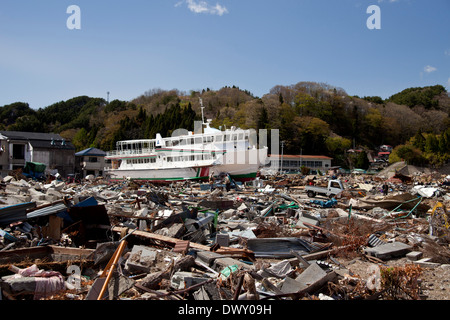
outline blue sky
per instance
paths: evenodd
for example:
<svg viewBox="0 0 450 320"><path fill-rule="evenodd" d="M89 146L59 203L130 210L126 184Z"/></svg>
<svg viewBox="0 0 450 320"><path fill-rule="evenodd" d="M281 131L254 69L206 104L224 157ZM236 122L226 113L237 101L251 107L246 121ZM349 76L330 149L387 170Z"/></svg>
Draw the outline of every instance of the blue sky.
<svg viewBox="0 0 450 320"><path fill-rule="evenodd" d="M128 1L100 0L1 0L0 5L0 106L20 101L29 103L32 108L37 109L81 95L106 98L109 90L111 99L130 100L151 89L160 88L165 90L176 89L183 91L210 89L217 90L224 86L236 85L258 96L266 95L275 85L289 85L304 81L322 82L345 89L349 95L369 96L376 95L386 98L406 88L442 84L450 91L450 0L444 0L218 0L132 0ZM381 29L368 29L366 22L373 15L366 10L371 4L380 7ZM66 21L71 19L73 12L66 13L70 4L80 7L80 29L69 29Z"/></svg>

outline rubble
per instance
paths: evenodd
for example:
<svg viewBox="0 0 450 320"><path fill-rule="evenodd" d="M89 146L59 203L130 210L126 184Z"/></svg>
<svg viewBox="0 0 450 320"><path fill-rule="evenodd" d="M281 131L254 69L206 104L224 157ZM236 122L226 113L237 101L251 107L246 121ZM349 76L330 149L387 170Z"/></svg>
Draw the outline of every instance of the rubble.
<svg viewBox="0 0 450 320"><path fill-rule="evenodd" d="M450 299L450 285L448 280L440 282L439 292L434 296L426 276L440 272L448 276L450 260L449 200L450 177L431 172L409 175L397 172L388 176L340 175L344 190L329 197L316 195L314 199L309 198L305 189L306 185L326 186L335 176L280 175L260 177L257 183L237 184L228 192L223 185L213 185L213 191L208 183L185 181L162 185L130 181L114 182L91 176L79 183L54 180L47 183L21 177L6 176L2 181L0 192L0 284L2 300L226 300L343 300ZM409 285L408 290L399 290L405 284Z"/></svg>

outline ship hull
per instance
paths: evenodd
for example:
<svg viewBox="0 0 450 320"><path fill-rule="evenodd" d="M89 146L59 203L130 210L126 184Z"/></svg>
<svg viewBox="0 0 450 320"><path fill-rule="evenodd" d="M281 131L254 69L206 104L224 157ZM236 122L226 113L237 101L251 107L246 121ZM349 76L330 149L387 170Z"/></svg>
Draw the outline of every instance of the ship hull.
<svg viewBox="0 0 450 320"><path fill-rule="evenodd" d="M205 180L209 178L210 167L202 167L200 168L185 168L151 169L121 169L109 170L108 172L111 181L123 180L125 179L130 180L149 181L154 182L173 181L196 180Z"/></svg>
<svg viewBox="0 0 450 320"><path fill-rule="evenodd" d="M228 173L233 180L243 182L251 181L256 178L258 167L256 166L251 167L239 165L220 165L218 166L214 166L203 168L164 169L139 169L125 170L117 169L108 171L111 181L128 180L133 180L155 182L186 181L184 180L207 180L212 171L216 177L222 174Z"/></svg>

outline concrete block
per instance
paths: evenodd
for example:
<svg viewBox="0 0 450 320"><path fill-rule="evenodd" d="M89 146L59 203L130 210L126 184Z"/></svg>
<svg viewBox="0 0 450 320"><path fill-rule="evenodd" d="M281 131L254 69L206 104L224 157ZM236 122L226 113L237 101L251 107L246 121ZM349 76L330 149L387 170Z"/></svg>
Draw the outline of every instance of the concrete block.
<svg viewBox="0 0 450 320"><path fill-rule="evenodd" d="M289 277L286 277L282 284L281 288L280 289L282 292L286 294L291 293L295 293L303 289L304 287L304 285L296 280Z"/></svg>
<svg viewBox="0 0 450 320"><path fill-rule="evenodd" d="M195 274L191 272L186 272L181 271L174 273L174 274L171 279L171 287L177 290L181 290L203 282L209 280L209 278L203 277L199 277L198 274Z"/></svg>
<svg viewBox="0 0 450 320"><path fill-rule="evenodd" d="M230 219L236 212L236 210L234 209L229 209L225 211L220 214L220 217L222 217L226 219Z"/></svg>
<svg viewBox="0 0 450 320"><path fill-rule="evenodd" d="M63 194L55 189L56 188L49 188L46 193L46 194L50 196L51 195L57 198L57 199L61 199L63 198Z"/></svg>
<svg viewBox="0 0 450 320"><path fill-rule="evenodd" d="M215 260L223 257L222 255L214 252L208 251L200 251L198 252L197 253L197 259L198 259L210 267L213 265Z"/></svg>
<svg viewBox="0 0 450 320"><path fill-rule="evenodd" d="M430 262L431 258L424 258L419 260L418 260L413 263L420 265L422 267L430 267L435 268L433 267L438 267L442 264Z"/></svg>
<svg viewBox="0 0 450 320"><path fill-rule="evenodd" d="M143 246L135 245L132 250L130 257L126 260L125 269L132 273L135 272L150 272L150 269L153 265L156 259L157 252L151 248Z"/></svg>
<svg viewBox="0 0 450 320"><path fill-rule="evenodd" d="M8 194L17 195L28 192L28 187L24 187L11 184L8 184L5 188L5 192Z"/></svg>
<svg viewBox="0 0 450 320"><path fill-rule="evenodd" d="M308 226L304 225L304 222L315 226L319 225L319 221L317 220L302 216L300 216L296 225L300 227L306 227Z"/></svg>
<svg viewBox="0 0 450 320"><path fill-rule="evenodd" d="M413 251L406 254L406 257L411 261L416 261L422 258L423 254L422 252L418 251Z"/></svg>
<svg viewBox="0 0 450 320"><path fill-rule="evenodd" d="M312 263L309 267L302 272L295 280L299 282L303 285L303 288L305 288L325 277L327 273L316 263Z"/></svg>
<svg viewBox="0 0 450 320"><path fill-rule="evenodd" d="M227 257L223 257L225 258L219 258L214 261L213 267L216 271L220 271L224 269L224 268L232 265L236 265L240 268L244 269L245 270L253 270L253 267L249 265L235 259Z"/></svg>
<svg viewBox="0 0 450 320"><path fill-rule="evenodd" d="M323 270L317 263L312 263L309 267L300 274L295 280L291 278L287 277L285 279L280 290L285 293L293 293L301 291L312 292L319 289L328 282L332 282L337 278L337 274L333 271L328 273Z"/></svg>
<svg viewBox="0 0 450 320"><path fill-rule="evenodd" d="M19 202L20 203L27 202L31 202L32 198L30 195L14 194L10 194L9 197L14 199L14 200Z"/></svg>
<svg viewBox="0 0 450 320"><path fill-rule="evenodd" d="M28 191L30 195L34 201L40 201L45 200L46 195L43 193L38 191L33 188L30 188Z"/></svg>
<svg viewBox="0 0 450 320"><path fill-rule="evenodd" d="M387 260L396 257L401 257L406 255L413 247L409 245L405 244L401 242L392 242L394 243L389 243L370 248L365 249L364 252L369 255L377 257L377 258Z"/></svg>
<svg viewBox="0 0 450 320"><path fill-rule="evenodd" d="M216 243L217 243L222 247L229 247L230 243L230 238L228 234L217 234L216 237Z"/></svg>
<svg viewBox="0 0 450 320"><path fill-rule="evenodd" d="M9 183L15 180L14 177L7 175L9 176L7 176L3 178L3 182L8 183Z"/></svg>
<svg viewBox="0 0 450 320"><path fill-rule="evenodd" d="M34 277L22 277L9 276L1 278L4 282L3 286L9 287L9 290L14 294L30 294L35 292L36 290L36 278Z"/></svg>
<svg viewBox="0 0 450 320"><path fill-rule="evenodd" d="M182 223L176 223L168 227L164 227L155 231L156 232L153 233L162 235L173 238L179 238L182 236L186 229L184 224Z"/></svg>

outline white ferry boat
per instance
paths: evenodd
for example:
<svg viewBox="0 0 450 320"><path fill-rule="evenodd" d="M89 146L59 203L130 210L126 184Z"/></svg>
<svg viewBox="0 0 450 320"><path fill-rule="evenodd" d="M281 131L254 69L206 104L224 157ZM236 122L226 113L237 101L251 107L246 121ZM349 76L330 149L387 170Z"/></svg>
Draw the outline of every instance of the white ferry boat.
<svg viewBox="0 0 450 320"><path fill-rule="evenodd" d="M108 152L105 158L111 160L111 169L106 170L106 174L113 180L137 180L157 182L191 180L207 180L211 174L217 177L228 172L232 179L243 182L254 180L260 167L266 165L267 153L267 147L257 148L257 139L255 130L244 130L233 127L224 131L211 127L209 119L206 123L202 120L200 133L186 132L180 135L164 138L158 133L155 139L148 139L117 141L116 150Z"/></svg>

